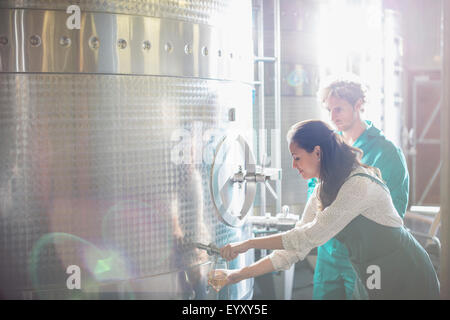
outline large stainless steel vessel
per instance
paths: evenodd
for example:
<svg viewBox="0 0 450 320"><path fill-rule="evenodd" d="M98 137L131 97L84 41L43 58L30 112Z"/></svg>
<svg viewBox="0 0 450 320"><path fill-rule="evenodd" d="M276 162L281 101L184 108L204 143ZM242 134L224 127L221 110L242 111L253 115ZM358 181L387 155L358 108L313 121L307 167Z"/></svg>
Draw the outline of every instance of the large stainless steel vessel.
<svg viewBox="0 0 450 320"><path fill-rule="evenodd" d="M248 238L251 232L239 211L242 206L249 212L254 188L252 184L230 183L227 179L236 167L246 168L251 161L247 151L252 148L252 77L251 0L173 1L165 0L93 1L8 0L0 3L0 292L1 298L83 298L206 299L210 298L251 299L253 283L250 279L217 293L206 287L211 258L204 251L194 248L197 242L223 244ZM253 251L229 264L231 269L252 263Z"/></svg>

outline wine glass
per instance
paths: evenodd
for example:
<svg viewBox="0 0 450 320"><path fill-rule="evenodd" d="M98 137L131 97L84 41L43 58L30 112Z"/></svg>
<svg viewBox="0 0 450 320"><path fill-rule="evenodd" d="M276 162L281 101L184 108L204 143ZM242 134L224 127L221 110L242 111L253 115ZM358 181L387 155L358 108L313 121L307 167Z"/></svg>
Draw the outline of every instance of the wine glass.
<svg viewBox="0 0 450 320"><path fill-rule="evenodd" d="M223 259L216 256L213 261L211 265L210 271L208 275L208 282L211 286L217 293L226 285L227 281L227 268L228 270L227 262Z"/></svg>

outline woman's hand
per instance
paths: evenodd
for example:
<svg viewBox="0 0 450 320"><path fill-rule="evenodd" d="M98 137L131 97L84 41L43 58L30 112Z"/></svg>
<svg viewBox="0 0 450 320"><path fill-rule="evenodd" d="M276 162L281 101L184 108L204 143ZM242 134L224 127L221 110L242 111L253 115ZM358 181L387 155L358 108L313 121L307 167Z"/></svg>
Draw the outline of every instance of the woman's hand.
<svg viewBox="0 0 450 320"><path fill-rule="evenodd" d="M228 269L220 269L212 270L208 275L208 283L218 292L223 287L227 285L236 283L246 279L262 275L271 272L275 270L269 256L267 256L248 266L244 267L240 269L226 270Z"/></svg>
<svg viewBox="0 0 450 320"><path fill-rule="evenodd" d="M244 253L248 250L250 249L250 244L249 239L245 241L233 243L228 244L220 249L220 253L222 257L228 261L235 259L239 254Z"/></svg>
<svg viewBox="0 0 450 320"><path fill-rule="evenodd" d="M221 269L212 270L208 277L208 284L217 292L219 292L224 286L236 283L244 279L244 278L241 273L242 269L233 270Z"/></svg>

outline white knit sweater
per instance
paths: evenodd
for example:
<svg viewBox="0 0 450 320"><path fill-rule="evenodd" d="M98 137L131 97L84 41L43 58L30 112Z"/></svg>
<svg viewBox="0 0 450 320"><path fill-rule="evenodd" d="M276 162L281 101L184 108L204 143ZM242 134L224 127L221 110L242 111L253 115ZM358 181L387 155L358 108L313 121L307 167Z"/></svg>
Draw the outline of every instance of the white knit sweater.
<svg viewBox="0 0 450 320"><path fill-rule="evenodd" d="M367 177L355 176L347 180L341 187L335 200L325 210L321 211L318 209L317 186L307 203L301 219L294 228L282 234L282 241L284 250L275 250L269 256L273 265L276 270L287 270L291 265L299 260L303 260L312 249L325 243L337 234L356 217L360 214L369 219L374 221L379 224L392 227L401 227L403 223L394 206L390 195L384 188ZM350 175L357 173L365 173L375 176L371 171L362 167L353 170Z"/></svg>

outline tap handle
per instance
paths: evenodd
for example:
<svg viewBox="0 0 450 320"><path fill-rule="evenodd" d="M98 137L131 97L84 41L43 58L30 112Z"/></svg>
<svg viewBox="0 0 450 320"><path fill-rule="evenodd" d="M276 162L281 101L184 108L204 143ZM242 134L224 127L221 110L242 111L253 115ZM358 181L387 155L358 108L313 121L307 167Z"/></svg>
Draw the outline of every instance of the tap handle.
<svg viewBox="0 0 450 320"><path fill-rule="evenodd" d="M209 255L219 255L220 257L220 252L219 248L213 243L211 243L208 245L208 249L207 251Z"/></svg>
<svg viewBox="0 0 450 320"><path fill-rule="evenodd" d="M218 247L213 243L211 243L208 245L206 245L202 243L196 243L196 247L199 249L205 250L206 251L208 255L220 255L220 251Z"/></svg>

